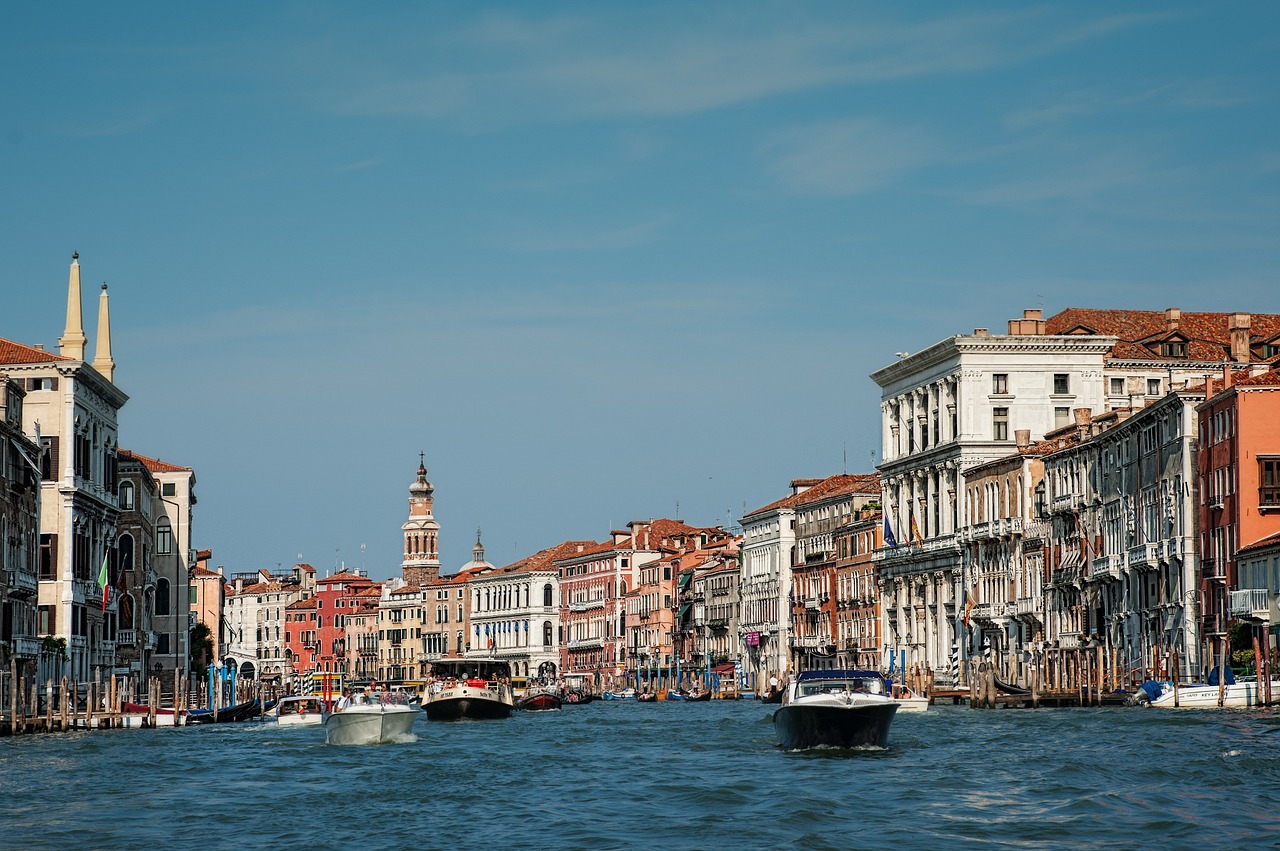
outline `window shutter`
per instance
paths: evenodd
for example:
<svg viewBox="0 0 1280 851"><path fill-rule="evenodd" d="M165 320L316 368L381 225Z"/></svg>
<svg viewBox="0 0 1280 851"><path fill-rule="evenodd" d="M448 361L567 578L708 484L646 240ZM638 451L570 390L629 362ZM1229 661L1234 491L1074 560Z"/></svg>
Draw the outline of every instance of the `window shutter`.
<svg viewBox="0 0 1280 851"><path fill-rule="evenodd" d="M59 477L60 470L59 463L59 437L55 435L48 438L49 442L47 449L48 460L50 473L48 479L56 481Z"/></svg>
<svg viewBox="0 0 1280 851"><path fill-rule="evenodd" d="M56 376L50 379L51 384L50 385L50 389L56 391L58 388L58 383L59 379Z"/></svg>
<svg viewBox="0 0 1280 851"><path fill-rule="evenodd" d="M56 578L60 578L59 567L59 558L58 533L53 533L49 535L50 541L50 563L52 576Z"/></svg>

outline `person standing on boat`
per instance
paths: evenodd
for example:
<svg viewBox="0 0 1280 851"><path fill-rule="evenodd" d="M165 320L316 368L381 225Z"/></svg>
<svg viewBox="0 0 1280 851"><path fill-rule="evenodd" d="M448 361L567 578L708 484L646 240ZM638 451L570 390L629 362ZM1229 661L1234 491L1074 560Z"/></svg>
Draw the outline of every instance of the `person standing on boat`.
<svg viewBox="0 0 1280 851"><path fill-rule="evenodd" d="M780 682L776 673L770 676L769 683L769 691L770 695L778 693Z"/></svg>

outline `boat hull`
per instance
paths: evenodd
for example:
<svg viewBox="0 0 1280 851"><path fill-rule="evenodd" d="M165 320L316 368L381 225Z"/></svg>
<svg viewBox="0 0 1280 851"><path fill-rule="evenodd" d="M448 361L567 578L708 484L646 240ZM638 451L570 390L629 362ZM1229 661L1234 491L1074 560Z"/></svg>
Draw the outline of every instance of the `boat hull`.
<svg viewBox="0 0 1280 851"><path fill-rule="evenodd" d="M557 695L550 693L543 692L525 696L521 701L520 708L527 711L538 711L555 710L560 709L562 701Z"/></svg>
<svg viewBox="0 0 1280 851"><path fill-rule="evenodd" d="M596 698L591 694L585 692L569 691L564 693L562 700L562 705L579 705L589 703Z"/></svg>
<svg viewBox="0 0 1280 851"><path fill-rule="evenodd" d="M403 740L411 734L412 727L419 712L412 707L401 705L354 706L328 715L324 720L326 743L334 745L359 745L389 743Z"/></svg>
<svg viewBox="0 0 1280 851"><path fill-rule="evenodd" d="M1172 686L1168 686L1159 698L1150 702L1150 706L1158 708L1205 709L1219 709L1219 685L1194 684L1179 687L1177 694L1178 699L1176 708ZM1227 685L1224 689L1222 708L1248 708L1262 705L1264 695L1259 693L1258 685L1254 680ZM1271 685L1273 700L1280 697L1280 681L1273 680Z"/></svg>
<svg viewBox="0 0 1280 851"><path fill-rule="evenodd" d="M459 686L436 693L430 693L421 705L429 721L441 721L471 719L500 719L509 717L515 705L510 696L510 691L501 686L494 688L484 688L472 686Z"/></svg>
<svg viewBox="0 0 1280 851"><path fill-rule="evenodd" d="M781 747L787 750L800 750L818 747L849 748L885 747L892 722L898 708L897 704L888 701L875 704L858 704L847 706L788 704L781 707L774 714L775 727Z"/></svg>

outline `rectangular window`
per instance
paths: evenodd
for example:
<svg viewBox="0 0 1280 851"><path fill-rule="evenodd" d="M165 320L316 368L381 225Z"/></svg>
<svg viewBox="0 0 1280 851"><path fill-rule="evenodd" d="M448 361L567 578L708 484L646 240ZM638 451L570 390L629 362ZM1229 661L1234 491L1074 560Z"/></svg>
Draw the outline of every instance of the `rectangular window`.
<svg viewBox="0 0 1280 851"><path fill-rule="evenodd" d="M189 604L194 605L198 603L198 586L193 584L189 586Z"/></svg>
<svg viewBox="0 0 1280 851"><path fill-rule="evenodd" d="M176 484L171 482L162 483L162 495L171 497L176 495Z"/></svg>
<svg viewBox="0 0 1280 851"><path fill-rule="evenodd" d="M157 554L170 554L172 551L172 533L170 527L166 526L162 526L156 530L156 550Z"/></svg>
<svg viewBox="0 0 1280 851"><path fill-rule="evenodd" d="M1259 463L1259 476L1260 484L1259 505L1267 507L1280 507L1280 458L1260 458Z"/></svg>
<svg viewBox="0 0 1280 851"><path fill-rule="evenodd" d="M1055 407L1054 412L1054 428L1061 428L1070 424L1070 409L1067 407Z"/></svg>
<svg viewBox="0 0 1280 851"><path fill-rule="evenodd" d="M993 408L993 439L999 441L1004 441L1009 439L1008 420L1008 413L1009 409L1006 407Z"/></svg>
<svg viewBox="0 0 1280 851"><path fill-rule="evenodd" d="M159 633L157 636L157 645L155 653L158 655L166 655L170 654L170 637L168 633Z"/></svg>
<svg viewBox="0 0 1280 851"><path fill-rule="evenodd" d="M1125 380L1121 377L1111 377L1109 380L1109 395L1118 396L1124 395L1125 385Z"/></svg>
<svg viewBox="0 0 1280 851"><path fill-rule="evenodd" d="M1069 374L1055 374L1053 381L1053 393L1056 395L1064 395L1069 394Z"/></svg>
<svg viewBox="0 0 1280 851"><path fill-rule="evenodd" d="M57 578L57 534L41 534L40 539L40 549L39 580L53 580Z"/></svg>
<svg viewBox="0 0 1280 851"><path fill-rule="evenodd" d="M1147 396L1159 396L1162 392L1162 383L1160 379L1156 378L1149 378L1147 381Z"/></svg>
<svg viewBox="0 0 1280 851"><path fill-rule="evenodd" d="M992 394L1003 395L1008 393L1008 374L993 374L993 383Z"/></svg>

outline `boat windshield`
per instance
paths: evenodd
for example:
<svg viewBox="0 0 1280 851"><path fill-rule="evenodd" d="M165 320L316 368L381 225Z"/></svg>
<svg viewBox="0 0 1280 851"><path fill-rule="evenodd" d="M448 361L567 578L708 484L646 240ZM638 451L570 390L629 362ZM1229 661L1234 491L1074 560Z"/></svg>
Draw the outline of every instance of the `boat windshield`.
<svg viewBox="0 0 1280 851"><path fill-rule="evenodd" d="M884 694L884 685L882 680L872 677L860 678L809 680L800 682L798 688L799 697L830 693L842 693L847 692L870 694Z"/></svg>

